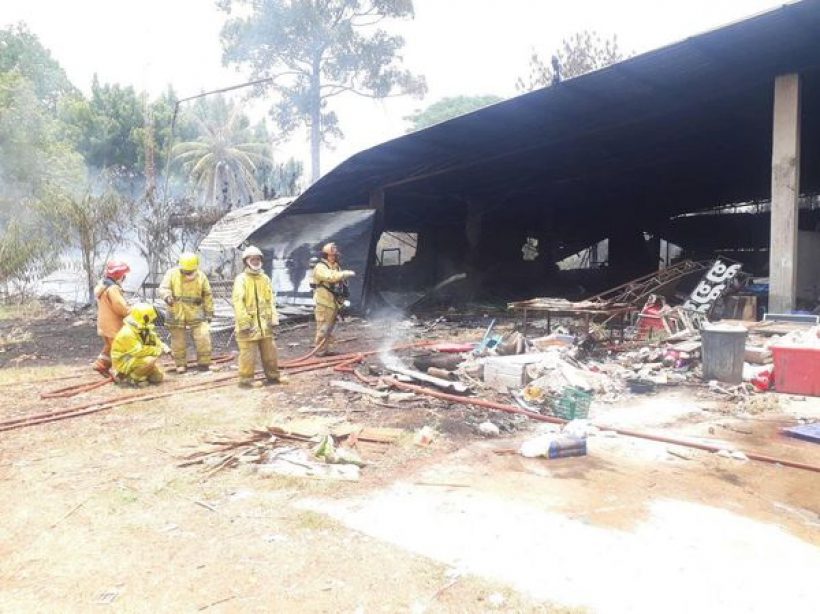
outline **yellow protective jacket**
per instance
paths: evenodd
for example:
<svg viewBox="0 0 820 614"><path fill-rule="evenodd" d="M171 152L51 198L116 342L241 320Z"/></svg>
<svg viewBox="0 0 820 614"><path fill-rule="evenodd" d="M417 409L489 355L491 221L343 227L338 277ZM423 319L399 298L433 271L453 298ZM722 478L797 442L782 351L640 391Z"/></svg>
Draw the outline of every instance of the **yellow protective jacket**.
<svg viewBox="0 0 820 614"><path fill-rule="evenodd" d="M181 272L180 267L174 267L166 273L160 285L159 291L160 299L167 301L167 297L172 297L175 303L169 308L168 327L181 327L198 324L213 317L214 309L212 292L208 278L202 271L197 270L195 278L189 282Z"/></svg>
<svg viewBox="0 0 820 614"><path fill-rule="evenodd" d="M111 356L114 370L119 373L129 373L138 359L150 356L161 356L163 349L163 345L152 326L147 328L141 328L130 316L125 319L124 324L114 339L111 352Z"/></svg>
<svg viewBox="0 0 820 614"><path fill-rule="evenodd" d="M247 269L236 277L233 288L232 298L236 321L236 328L237 335L246 340L255 340L273 336L273 327L279 324L278 315L276 308L276 299L270 278L262 271L257 272Z"/></svg>
<svg viewBox="0 0 820 614"><path fill-rule="evenodd" d="M123 325L124 318L128 315L130 308L123 295L122 289L117 283L110 279L104 279L97 284L94 290L98 305L97 331L100 336L106 338L114 338Z"/></svg>
<svg viewBox="0 0 820 614"><path fill-rule="evenodd" d="M313 270L313 284L316 286L313 295L315 304L333 309L338 309L344 301L336 297L329 287L344 280L341 272L341 268L339 262L331 263L325 259L321 259L315 266Z"/></svg>

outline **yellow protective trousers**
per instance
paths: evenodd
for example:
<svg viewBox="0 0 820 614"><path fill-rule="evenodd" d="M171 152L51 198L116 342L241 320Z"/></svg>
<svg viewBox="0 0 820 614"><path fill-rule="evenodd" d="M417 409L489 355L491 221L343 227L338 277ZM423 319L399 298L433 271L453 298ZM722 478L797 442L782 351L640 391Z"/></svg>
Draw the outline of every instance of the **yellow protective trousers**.
<svg viewBox="0 0 820 614"><path fill-rule="evenodd" d="M338 309L317 304L314 311L316 322L315 346L318 348L317 355L321 356L325 354L329 351L332 341L332 334L336 324L338 315Z"/></svg>
<svg viewBox="0 0 820 614"><path fill-rule="evenodd" d="M157 363L158 357L154 356L140 356L125 361L117 371L117 375L134 383L146 381L157 384L163 381L164 377L164 373Z"/></svg>
<svg viewBox="0 0 820 614"><path fill-rule="evenodd" d="M191 324L186 327L169 327L171 339L171 348L174 361L177 367L185 367L187 364L187 339L186 331L190 330L197 356L197 364L201 366L207 366L211 364L212 354L212 345L210 331L210 325L206 322L201 322L196 324Z"/></svg>
<svg viewBox="0 0 820 614"><path fill-rule="evenodd" d="M247 383L253 380L255 369L255 360L257 352L260 356L265 377L270 381L278 381L280 376L277 351L273 336L268 336L256 339L248 339L246 335L239 333L237 337L237 343L239 348L238 371L240 383Z"/></svg>

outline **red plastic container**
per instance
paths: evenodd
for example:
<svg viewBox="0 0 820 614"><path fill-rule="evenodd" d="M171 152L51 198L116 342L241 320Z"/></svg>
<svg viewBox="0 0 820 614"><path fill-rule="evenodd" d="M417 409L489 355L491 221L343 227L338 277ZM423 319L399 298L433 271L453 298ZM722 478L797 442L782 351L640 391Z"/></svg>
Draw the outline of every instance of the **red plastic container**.
<svg viewBox="0 0 820 614"><path fill-rule="evenodd" d="M774 362L774 388L778 392L797 394L811 396L820 396L820 348L813 348L786 346L772 346Z"/></svg>

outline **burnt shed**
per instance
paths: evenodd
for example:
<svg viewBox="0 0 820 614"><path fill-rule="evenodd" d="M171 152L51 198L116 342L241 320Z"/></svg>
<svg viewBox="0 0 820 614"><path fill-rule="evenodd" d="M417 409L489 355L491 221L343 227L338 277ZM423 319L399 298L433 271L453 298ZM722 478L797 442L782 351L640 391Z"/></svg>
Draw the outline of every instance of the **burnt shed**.
<svg viewBox="0 0 820 614"><path fill-rule="evenodd" d="M374 220L367 280L368 295L381 290L424 290L457 273L466 273L460 296L510 298L577 293L579 281L558 267L559 260L608 239L606 264L586 273L583 290L591 291L658 268L661 241L672 241L688 256L728 249L754 273L771 276L772 300L784 309L794 308L798 230L817 235L818 221L812 198L803 199L805 211L799 212L798 196L820 192L820 0L806 0L783 7L556 84L395 139L356 154L320 179L291 205L286 216L370 208ZM772 202L754 212L755 225L688 217L730 205ZM412 261L387 263L375 246L385 232L412 239L416 246Z"/></svg>

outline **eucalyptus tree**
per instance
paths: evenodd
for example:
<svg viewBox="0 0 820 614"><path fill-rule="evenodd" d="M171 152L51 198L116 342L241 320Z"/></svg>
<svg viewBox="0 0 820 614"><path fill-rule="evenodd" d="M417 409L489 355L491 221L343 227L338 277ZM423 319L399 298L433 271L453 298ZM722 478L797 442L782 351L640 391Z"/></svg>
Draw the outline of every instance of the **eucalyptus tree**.
<svg viewBox="0 0 820 614"><path fill-rule="evenodd" d="M284 136L303 126L308 127L311 153L311 180L315 181L320 175L320 147L343 135L338 117L331 107L332 98L350 93L372 98L409 94L423 96L426 91L425 80L403 68L400 53L405 44L402 37L388 32L379 25L387 20L413 18L413 0L221 0L217 3L230 16L235 7L241 15L229 17L221 30L224 63L248 68L253 79L269 79L268 85L279 97L270 112ZM266 89L260 85L257 91L261 95Z"/></svg>

